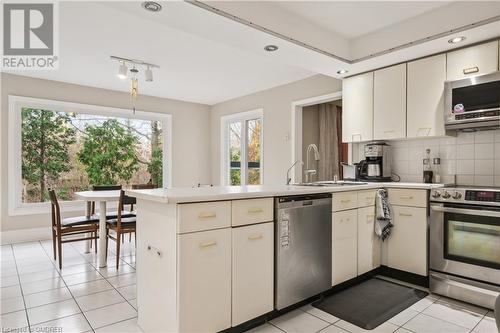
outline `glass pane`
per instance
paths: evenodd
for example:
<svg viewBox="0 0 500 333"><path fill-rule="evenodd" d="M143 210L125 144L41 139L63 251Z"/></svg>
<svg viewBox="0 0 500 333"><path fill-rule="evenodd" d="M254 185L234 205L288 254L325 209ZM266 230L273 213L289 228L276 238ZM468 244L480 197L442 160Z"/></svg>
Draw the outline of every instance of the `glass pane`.
<svg viewBox="0 0 500 333"><path fill-rule="evenodd" d="M261 184L260 169L261 155L260 157L261 149L261 119L254 119L246 121L247 131L247 158L248 176L247 183L250 185L257 185Z"/></svg>
<svg viewBox="0 0 500 333"><path fill-rule="evenodd" d="M447 232L448 242L448 255L461 258L473 262L484 263L495 266L500 266L500 226L465 222L460 221L448 220L448 228Z"/></svg>
<svg viewBox="0 0 500 333"><path fill-rule="evenodd" d="M229 185L241 185L241 122L234 122L229 124L229 154L230 174Z"/></svg>

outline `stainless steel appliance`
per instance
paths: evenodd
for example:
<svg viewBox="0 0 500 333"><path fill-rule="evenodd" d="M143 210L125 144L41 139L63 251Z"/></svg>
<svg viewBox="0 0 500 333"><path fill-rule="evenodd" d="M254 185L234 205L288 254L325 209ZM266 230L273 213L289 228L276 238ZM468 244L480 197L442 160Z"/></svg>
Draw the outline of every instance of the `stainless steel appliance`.
<svg viewBox="0 0 500 333"><path fill-rule="evenodd" d="M457 130L470 131L497 128L500 128L500 72L497 72L489 74L476 76L454 81L445 82L445 128L448 130Z"/></svg>
<svg viewBox="0 0 500 333"><path fill-rule="evenodd" d="M279 310L331 288L331 267L332 263L331 250L331 210L332 206L330 194L311 195L282 197L275 198L275 304L275 308Z"/></svg>
<svg viewBox="0 0 500 333"><path fill-rule="evenodd" d="M496 298L500 292L500 189L490 188L455 187L432 190L430 196L430 291L492 309Z"/></svg>
<svg viewBox="0 0 500 333"><path fill-rule="evenodd" d="M388 144L381 142L376 142L372 143L366 144L364 148L365 160L360 161L357 166L358 170L358 178L363 180L378 181L391 181L391 168L390 164L391 160L390 155L390 147Z"/></svg>

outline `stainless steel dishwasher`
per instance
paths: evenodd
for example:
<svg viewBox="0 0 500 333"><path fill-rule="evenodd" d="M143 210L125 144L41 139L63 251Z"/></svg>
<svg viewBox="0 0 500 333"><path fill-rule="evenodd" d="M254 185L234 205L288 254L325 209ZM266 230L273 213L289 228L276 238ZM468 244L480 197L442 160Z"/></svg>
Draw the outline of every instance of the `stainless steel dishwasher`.
<svg viewBox="0 0 500 333"><path fill-rule="evenodd" d="M332 261L331 224L332 206L330 193L310 195L281 197L275 198L275 254L276 258L275 265L275 308L279 310L331 288Z"/></svg>

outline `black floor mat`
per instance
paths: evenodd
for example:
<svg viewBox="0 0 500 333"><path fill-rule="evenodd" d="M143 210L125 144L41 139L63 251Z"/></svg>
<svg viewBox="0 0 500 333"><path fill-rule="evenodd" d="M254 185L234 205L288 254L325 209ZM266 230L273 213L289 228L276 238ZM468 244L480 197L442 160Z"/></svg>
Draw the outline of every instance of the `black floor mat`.
<svg viewBox="0 0 500 333"><path fill-rule="evenodd" d="M312 304L315 307L362 328L370 330L375 328L389 319L418 301L428 295L427 292L408 287L376 278L373 278L369 280L324 298Z"/></svg>

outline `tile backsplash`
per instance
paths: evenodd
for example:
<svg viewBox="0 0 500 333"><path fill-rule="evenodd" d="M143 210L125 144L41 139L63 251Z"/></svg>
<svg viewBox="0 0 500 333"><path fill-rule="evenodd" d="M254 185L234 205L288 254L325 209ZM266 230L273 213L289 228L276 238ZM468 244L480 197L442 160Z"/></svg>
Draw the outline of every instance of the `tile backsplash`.
<svg viewBox="0 0 500 333"><path fill-rule="evenodd" d="M400 176L402 182L422 182L423 161L427 147L431 150L431 158L441 157L440 173L442 183L452 183L456 180L457 184L466 185L491 186L500 186L500 130L490 130L467 133L459 132L456 137L450 137L427 139L419 139L396 141L386 141L391 146L392 158L392 172ZM363 149L364 145L359 144L359 156L364 156ZM436 173L435 166L433 165L434 174Z"/></svg>

